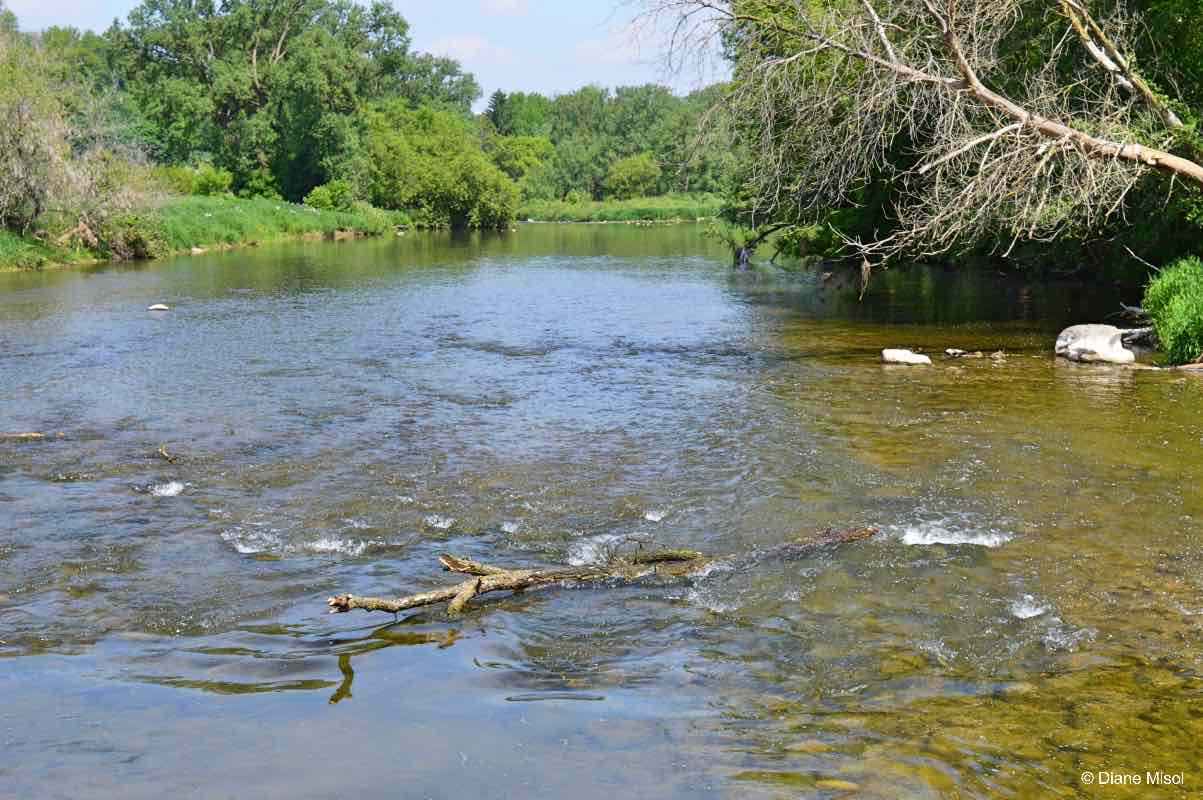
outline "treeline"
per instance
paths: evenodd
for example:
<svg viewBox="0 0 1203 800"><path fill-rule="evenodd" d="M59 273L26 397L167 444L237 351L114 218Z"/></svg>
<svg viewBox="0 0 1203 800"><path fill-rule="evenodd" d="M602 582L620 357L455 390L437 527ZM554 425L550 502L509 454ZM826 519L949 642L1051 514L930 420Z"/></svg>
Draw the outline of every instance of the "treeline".
<svg viewBox="0 0 1203 800"><path fill-rule="evenodd" d="M146 0L102 34L62 26L25 34L0 0L0 221L5 229L90 248L111 256L131 257L155 250L145 218L170 195L210 195L278 199L330 211L367 213L377 208L416 225L498 227L509 225L524 202L617 199L673 193L704 194L720 190L729 155L698 145L698 124L711 105L713 90L679 98L663 87L586 88L559 97L496 92L485 114L472 114L480 86L456 61L413 50L408 23L388 3L345 0Z"/></svg>
<svg viewBox="0 0 1203 800"><path fill-rule="evenodd" d="M722 86L712 86L680 98L661 85L620 87L613 92L592 85L551 99L536 93L494 93L490 98L483 125L484 149L518 184L523 200L603 200L690 193L709 194L723 191L733 163L730 151L715 144L721 139L711 134L726 122L718 106Z"/></svg>

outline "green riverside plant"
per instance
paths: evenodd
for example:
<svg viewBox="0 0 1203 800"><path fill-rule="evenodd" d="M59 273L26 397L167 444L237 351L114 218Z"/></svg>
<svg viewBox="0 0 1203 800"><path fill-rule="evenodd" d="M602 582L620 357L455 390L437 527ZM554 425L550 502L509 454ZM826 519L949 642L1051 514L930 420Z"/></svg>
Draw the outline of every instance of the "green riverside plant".
<svg viewBox="0 0 1203 800"><path fill-rule="evenodd" d="M1197 361L1203 354L1203 261L1195 256L1177 261L1162 269L1146 288L1143 305L1150 316L1166 356L1174 365Z"/></svg>

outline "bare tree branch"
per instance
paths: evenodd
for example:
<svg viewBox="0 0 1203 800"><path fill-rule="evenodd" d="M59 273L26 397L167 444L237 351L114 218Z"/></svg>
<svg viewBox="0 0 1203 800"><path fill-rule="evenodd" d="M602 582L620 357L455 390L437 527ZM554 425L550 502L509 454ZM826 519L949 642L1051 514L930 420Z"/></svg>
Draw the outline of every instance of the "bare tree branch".
<svg viewBox="0 0 1203 800"><path fill-rule="evenodd" d="M1069 230L1092 230L1123 209L1124 200L1144 173L1153 168L1197 189L1203 186L1203 165L1163 148L1181 121L1135 70L1122 50L1122 26L1135 24L1120 13L1104 24L1091 14L1084 0L862 0L857 4L771 3L760 0L642 0L645 15L676 22L672 58L683 59L682 46L708 36L721 40L734 60L734 80L728 100L742 144L750 150L748 177L756 217L823 220L830 208L854 205L871 182L888 182L895 198L893 233L868 242L844 241L874 261L900 254L933 255L979 240L1048 240ZM1039 13L1051 2L1062 11L1069 25L1041 40L1043 61L1018 73L1007 58L1024 14ZM1101 64L1115 79L1098 81Z"/></svg>

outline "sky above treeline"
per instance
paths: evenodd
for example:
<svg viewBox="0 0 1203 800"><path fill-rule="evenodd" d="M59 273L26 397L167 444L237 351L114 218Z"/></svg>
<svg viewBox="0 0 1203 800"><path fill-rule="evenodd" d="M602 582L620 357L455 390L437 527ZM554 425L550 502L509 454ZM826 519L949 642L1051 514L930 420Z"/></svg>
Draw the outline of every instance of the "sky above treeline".
<svg viewBox="0 0 1203 800"><path fill-rule="evenodd" d="M685 74L667 74L654 36L636 36L631 29L633 7L611 0L391 0L394 6L408 20L415 49L453 57L475 75L484 92L478 111L493 91L536 91L549 95L567 92L590 83L609 87L657 82L684 93L722 76L691 71ZM124 19L138 0L6 0L6 4L17 16L22 30L33 31L60 24L102 31L116 18Z"/></svg>

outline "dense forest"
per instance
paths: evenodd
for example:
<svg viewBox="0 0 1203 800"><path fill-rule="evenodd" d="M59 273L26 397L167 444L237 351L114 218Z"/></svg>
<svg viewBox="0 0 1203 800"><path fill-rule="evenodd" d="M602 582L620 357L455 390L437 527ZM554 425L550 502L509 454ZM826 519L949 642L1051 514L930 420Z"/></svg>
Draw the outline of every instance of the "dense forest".
<svg viewBox="0 0 1203 800"><path fill-rule="evenodd" d="M718 88L681 97L656 84L608 89L592 86L555 97L497 91L482 114L471 111L481 94L477 80L455 61L414 51L407 22L386 2L363 5L347 0L190 2L147 0L102 34L59 27L25 34L7 10L0 40L0 113L5 118L0 168L0 218L7 230L90 247L113 257L155 251L154 228L139 220L153 210L162 222L164 197L197 196L284 200L321 211L375 215L375 224L400 221L421 225L491 228L509 226L524 205L543 201L567 204L688 194L714 207L730 152L699 143L699 119L714 106Z"/></svg>

